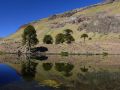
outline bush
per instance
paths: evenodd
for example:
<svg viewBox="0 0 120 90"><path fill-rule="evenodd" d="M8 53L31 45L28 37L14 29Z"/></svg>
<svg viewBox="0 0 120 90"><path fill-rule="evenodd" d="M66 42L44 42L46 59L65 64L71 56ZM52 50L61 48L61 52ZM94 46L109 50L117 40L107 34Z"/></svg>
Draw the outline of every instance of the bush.
<svg viewBox="0 0 120 90"><path fill-rule="evenodd" d="M92 38L89 38L89 40L92 40Z"/></svg>
<svg viewBox="0 0 120 90"><path fill-rule="evenodd" d="M86 39L87 38L89 37L88 34L83 34L82 33L81 38L84 38L84 43Z"/></svg>

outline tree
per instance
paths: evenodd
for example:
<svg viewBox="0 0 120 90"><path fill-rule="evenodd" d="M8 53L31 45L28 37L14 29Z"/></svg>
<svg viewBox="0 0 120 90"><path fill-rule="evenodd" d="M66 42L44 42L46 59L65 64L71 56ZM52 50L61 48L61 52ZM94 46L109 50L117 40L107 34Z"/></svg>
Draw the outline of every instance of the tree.
<svg viewBox="0 0 120 90"><path fill-rule="evenodd" d="M74 41L75 41L75 40L71 34L70 35L66 35L65 38L66 43L69 44Z"/></svg>
<svg viewBox="0 0 120 90"><path fill-rule="evenodd" d="M85 41L85 39L88 38L88 34L83 34L82 33L81 38L84 38L84 43Z"/></svg>
<svg viewBox="0 0 120 90"><path fill-rule="evenodd" d="M23 34L22 35L22 39L23 45L26 45L27 46L27 50L29 51L30 54L31 46L37 45L35 44L38 44L39 40L38 42L36 31L35 28L31 25L28 25L24 30Z"/></svg>
<svg viewBox="0 0 120 90"><path fill-rule="evenodd" d="M61 33L60 33L56 35L56 38L55 43L58 44L66 42L65 41L64 37L65 39L65 35Z"/></svg>
<svg viewBox="0 0 120 90"><path fill-rule="evenodd" d="M75 40L71 34L73 33L73 31L69 29L65 29L67 30L64 30L65 34L65 39L66 43L70 44L72 41L76 41Z"/></svg>
<svg viewBox="0 0 120 90"><path fill-rule="evenodd" d="M43 41L45 44L53 44L53 39L51 35L45 35Z"/></svg>
<svg viewBox="0 0 120 90"><path fill-rule="evenodd" d="M64 30L65 35L68 35L74 32L70 29L65 29L67 30Z"/></svg>

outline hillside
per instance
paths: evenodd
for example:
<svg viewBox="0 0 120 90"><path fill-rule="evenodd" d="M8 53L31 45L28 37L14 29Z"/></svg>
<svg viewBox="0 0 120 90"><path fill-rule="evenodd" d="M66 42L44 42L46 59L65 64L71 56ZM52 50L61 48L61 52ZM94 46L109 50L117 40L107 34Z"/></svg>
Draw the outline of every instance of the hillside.
<svg viewBox="0 0 120 90"><path fill-rule="evenodd" d="M98 5L94 5L86 8L78 9L61 14L50 16L49 18L45 18L37 21L34 21L28 24L31 24L36 28L39 40L42 40L45 34L50 34L54 37L59 33L63 31L64 29L68 29L68 28L73 30L74 34L73 36L74 36L76 40L76 42L79 42L81 38L80 39L81 34L85 32L89 34L89 36L93 38L94 39L98 39L103 37L108 38L113 36L114 37L114 33L116 34L120 32L120 2L115 2L111 3ZM14 34L7 38L12 39L21 39L21 35L26 25L22 25L19 30ZM117 37L120 35L115 35ZM106 35L107 33L107 37Z"/></svg>
<svg viewBox="0 0 120 90"><path fill-rule="evenodd" d="M113 50L116 48L112 48L114 45L118 47L120 44L119 45L120 39L120 0L106 0L106 2L98 4L83 8L77 9L60 14L54 15L47 18L42 19L37 21L34 21L22 26L18 29L16 33L4 39L6 40L10 40L21 41L21 36L25 27L29 24L33 25L35 28L37 32L38 38L40 40L40 44L44 43L42 42L44 35L50 34L51 35L52 35L54 39L55 37L58 33L60 33L64 31L62 30L69 29L73 30L73 36L75 39L75 43L73 43L78 45L72 45L76 47L75 51L79 53L78 48L84 49L82 50L84 51L89 50L89 47L93 49L94 48L97 53L97 51L101 52L101 50ZM87 41L88 45L79 46L82 41L83 43L83 38L81 38L81 35L86 32L91 40L88 39ZM51 48L51 50L53 49L52 46L53 45L46 45ZM59 47L57 45L56 49L61 47ZM97 47L95 46L94 45L94 44L98 45ZM60 49L64 50L63 48ZM54 44L53 46L55 47ZM82 47L85 46L87 47ZM70 50L71 51L74 49ZM57 50L52 50L55 51ZM117 48L116 50L118 50Z"/></svg>

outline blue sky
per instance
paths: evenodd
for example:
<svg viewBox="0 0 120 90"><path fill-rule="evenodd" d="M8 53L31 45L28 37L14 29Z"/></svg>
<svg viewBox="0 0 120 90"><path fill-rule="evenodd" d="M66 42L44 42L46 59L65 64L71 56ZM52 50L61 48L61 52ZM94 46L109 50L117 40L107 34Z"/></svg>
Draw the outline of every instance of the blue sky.
<svg viewBox="0 0 120 90"><path fill-rule="evenodd" d="M0 37L5 37L16 32L18 28L22 25L32 21L37 20L42 18L47 17L51 15L60 13L74 9L87 6L103 1L101 0L0 0Z"/></svg>

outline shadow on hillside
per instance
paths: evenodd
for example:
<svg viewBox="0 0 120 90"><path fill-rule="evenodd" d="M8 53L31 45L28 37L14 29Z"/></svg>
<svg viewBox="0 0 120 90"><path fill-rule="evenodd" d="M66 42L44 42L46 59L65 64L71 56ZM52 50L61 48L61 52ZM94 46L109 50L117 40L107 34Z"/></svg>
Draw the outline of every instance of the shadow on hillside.
<svg viewBox="0 0 120 90"><path fill-rule="evenodd" d="M48 50L48 48L43 46L39 47L36 47L31 49L32 54L33 53L40 52L47 52Z"/></svg>

